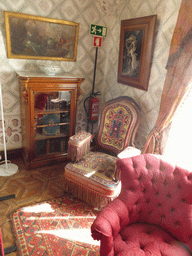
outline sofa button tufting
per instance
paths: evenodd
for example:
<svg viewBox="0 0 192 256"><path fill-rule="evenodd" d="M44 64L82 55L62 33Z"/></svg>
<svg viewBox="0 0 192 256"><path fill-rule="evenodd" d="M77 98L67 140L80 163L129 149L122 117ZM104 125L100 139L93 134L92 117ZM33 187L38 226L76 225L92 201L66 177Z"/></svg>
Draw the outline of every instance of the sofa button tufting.
<svg viewBox="0 0 192 256"><path fill-rule="evenodd" d="M165 217L167 216L163 215L162 214L161 219L165 219Z"/></svg>
<svg viewBox="0 0 192 256"><path fill-rule="evenodd" d="M160 203L157 205L160 207L163 205Z"/></svg>
<svg viewBox="0 0 192 256"><path fill-rule="evenodd" d="M171 195L169 194L166 195L168 196L166 197L171 198Z"/></svg>
<svg viewBox="0 0 192 256"><path fill-rule="evenodd" d="M171 208L171 212L174 212L175 210L175 208Z"/></svg>
<svg viewBox="0 0 192 256"><path fill-rule="evenodd" d="M179 221L177 221L173 224L176 226L179 226L179 224L180 226Z"/></svg>
<svg viewBox="0 0 192 256"><path fill-rule="evenodd" d="M158 196L159 194L159 192L156 192L155 195Z"/></svg>
<svg viewBox="0 0 192 256"><path fill-rule="evenodd" d="M150 200L148 198L146 201L146 204L149 204Z"/></svg>
<svg viewBox="0 0 192 256"><path fill-rule="evenodd" d="M186 200L185 199L181 199L181 202L186 203Z"/></svg>
<svg viewBox="0 0 192 256"><path fill-rule="evenodd" d="M192 180L192 174L190 173L187 177L188 180Z"/></svg>

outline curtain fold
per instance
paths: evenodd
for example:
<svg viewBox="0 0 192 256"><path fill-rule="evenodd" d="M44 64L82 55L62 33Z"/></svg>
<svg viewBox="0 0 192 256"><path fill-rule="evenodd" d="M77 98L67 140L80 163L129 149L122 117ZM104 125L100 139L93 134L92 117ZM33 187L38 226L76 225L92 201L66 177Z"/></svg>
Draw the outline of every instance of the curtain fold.
<svg viewBox="0 0 192 256"><path fill-rule="evenodd" d="M183 0L180 9L176 26L173 35L171 43L169 56L167 66L167 72L163 90L161 100L158 118L154 127L151 131L143 148L142 153L152 153L161 154L162 150L161 145L161 139L162 139L164 130L169 127L176 110L180 103L183 97L191 85L192 79L192 15L190 15L192 12L192 1L187 0Z"/></svg>

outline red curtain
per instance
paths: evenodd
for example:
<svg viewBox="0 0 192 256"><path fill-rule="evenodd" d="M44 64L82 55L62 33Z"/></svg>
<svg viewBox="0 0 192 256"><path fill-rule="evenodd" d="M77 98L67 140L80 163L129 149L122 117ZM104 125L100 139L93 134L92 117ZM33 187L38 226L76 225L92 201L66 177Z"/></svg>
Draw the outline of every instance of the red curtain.
<svg viewBox="0 0 192 256"><path fill-rule="evenodd" d="M179 13L178 18L171 42L170 50L167 67L167 72L164 86L161 99L159 114L156 123L154 127L151 131L144 146L142 153L151 153L162 154L161 141L163 133L170 124L175 112L183 97L186 93L192 81L192 14L192 0L183 0L180 9Z"/></svg>

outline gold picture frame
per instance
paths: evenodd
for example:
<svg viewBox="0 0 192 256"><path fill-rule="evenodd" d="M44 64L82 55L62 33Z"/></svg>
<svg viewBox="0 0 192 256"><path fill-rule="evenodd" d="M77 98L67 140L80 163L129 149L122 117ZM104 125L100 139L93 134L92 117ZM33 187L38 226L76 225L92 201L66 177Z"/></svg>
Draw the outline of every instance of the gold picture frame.
<svg viewBox="0 0 192 256"><path fill-rule="evenodd" d="M79 29L79 24L74 22L48 18L37 16L5 11L4 13L5 23L6 38L7 50L7 58L28 59L52 60L63 61L76 61Z"/></svg>
<svg viewBox="0 0 192 256"><path fill-rule="evenodd" d="M155 31L156 25L157 15L153 15L151 16L147 16L145 17L126 20L122 20L121 23L120 44L119 53L118 76L117 82L137 88L143 90L147 91L148 87L149 80L151 67L154 44Z"/></svg>

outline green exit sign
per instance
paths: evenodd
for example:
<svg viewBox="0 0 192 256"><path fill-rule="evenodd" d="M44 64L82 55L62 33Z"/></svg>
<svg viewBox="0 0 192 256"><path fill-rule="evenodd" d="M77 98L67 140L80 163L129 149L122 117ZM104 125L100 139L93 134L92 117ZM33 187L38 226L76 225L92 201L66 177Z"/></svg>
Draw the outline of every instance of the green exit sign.
<svg viewBox="0 0 192 256"><path fill-rule="evenodd" d="M90 30L90 34L97 36L106 37L107 33L107 27L102 26L98 25L91 24Z"/></svg>

